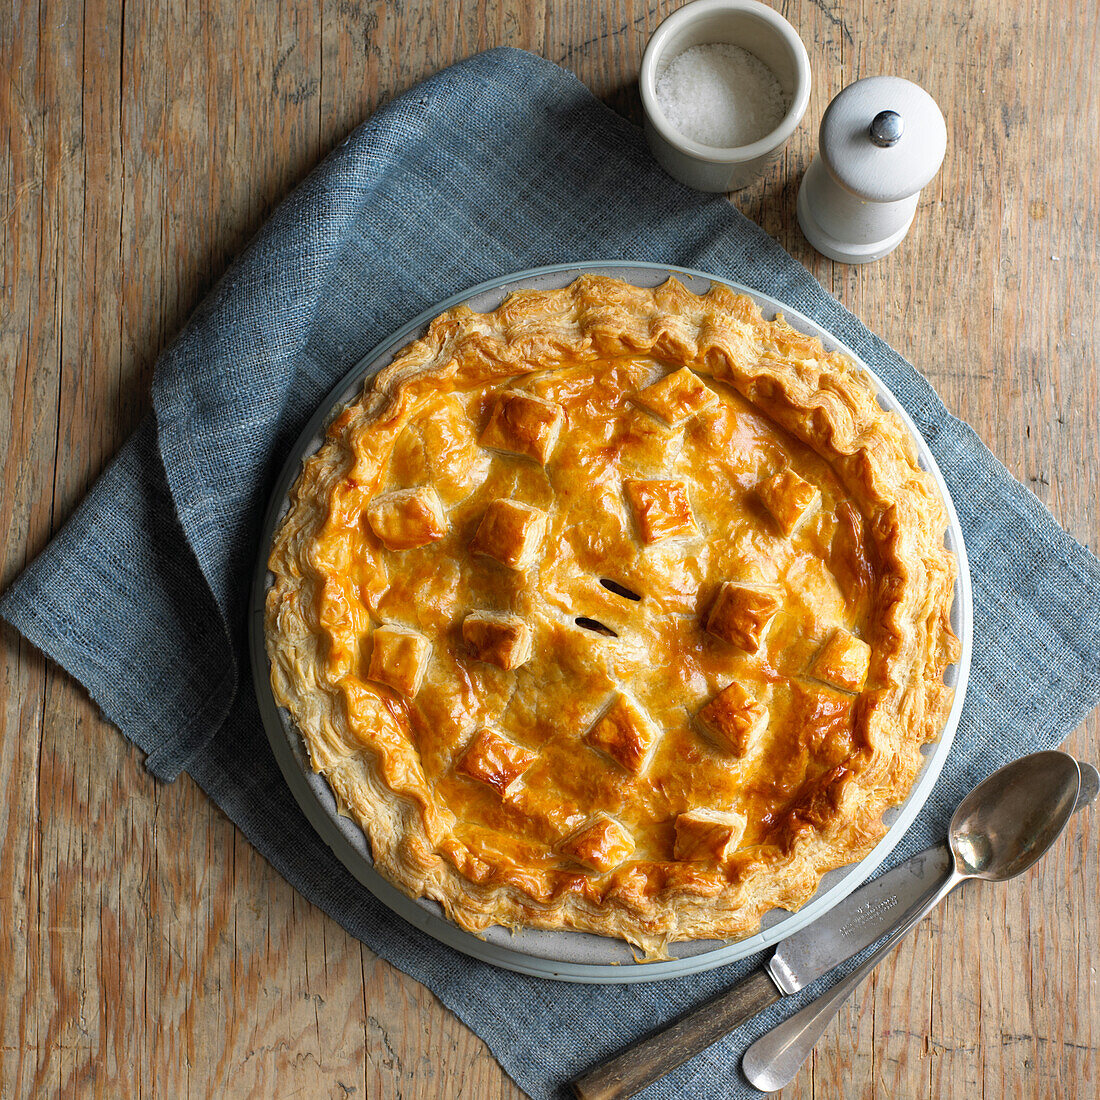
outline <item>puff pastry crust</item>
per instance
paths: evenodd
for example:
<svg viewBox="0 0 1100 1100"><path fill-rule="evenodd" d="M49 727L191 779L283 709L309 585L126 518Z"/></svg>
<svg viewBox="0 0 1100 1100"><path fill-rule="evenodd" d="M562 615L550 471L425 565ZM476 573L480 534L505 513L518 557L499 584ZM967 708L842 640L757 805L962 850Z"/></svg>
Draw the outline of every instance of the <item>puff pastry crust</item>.
<svg viewBox="0 0 1100 1100"><path fill-rule="evenodd" d="M577 929L625 938L656 958L670 939L748 936L771 907L798 908L829 869L861 859L883 833L882 812L905 798L922 764L921 746L940 734L951 700L942 676L960 650L949 623L957 563L944 545L947 514L902 422L878 405L872 385L853 364L721 285L698 297L673 280L653 290L588 275L562 290L518 292L484 316L460 306L440 316L331 421L323 447L305 461L271 550L266 635L274 693L300 729L314 766L369 837L377 869L410 895L436 899L460 926L477 932L492 924Z"/></svg>

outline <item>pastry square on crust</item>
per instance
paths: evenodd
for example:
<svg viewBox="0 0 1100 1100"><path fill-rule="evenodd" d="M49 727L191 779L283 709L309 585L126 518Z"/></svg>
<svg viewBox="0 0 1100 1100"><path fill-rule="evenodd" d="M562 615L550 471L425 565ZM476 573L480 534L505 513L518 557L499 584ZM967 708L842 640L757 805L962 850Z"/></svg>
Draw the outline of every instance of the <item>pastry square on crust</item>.
<svg viewBox="0 0 1100 1100"><path fill-rule="evenodd" d="M657 729L637 703L625 694L618 694L601 718L597 720L585 736L585 743L608 756L629 773L637 775L645 770L658 734Z"/></svg>
<svg viewBox="0 0 1100 1100"><path fill-rule="evenodd" d="M790 684L791 696L790 720L798 727L800 742L824 764L830 766L850 756L854 748L852 738L855 726L857 696L818 681L791 680Z"/></svg>
<svg viewBox="0 0 1100 1100"><path fill-rule="evenodd" d="M426 670L432 647L430 641L423 635L408 628L390 625L381 625L375 630L372 637L372 649L368 673L368 679L384 684L406 698L412 699L417 694Z"/></svg>
<svg viewBox="0 0 1100 1100"><path fill-rule="evenodd" d="M387 549L397 551L419 547L442 538L448 530L448 522L438 495L432 487L420 487L394 491L376 496L367 504L366 515L371 528Z"/></svg>
<svg viewBox="0 0 1100 1100"><path fill-rule="evenodd" d="M859 692L863 689L869 669L871 647L844 628L836 628L816 655L808 671L811 676L848 691Z"/></svg>
<svg viewBox="0 0 1100 1100"><path fill-rule="evenodd" d="M756 485L756 493L783 533L789 536L819 506L821 498L820 491L796 473L787 467Z"/></svg>
<svg viewBox="0 0 1100 1100"><path fill-rule="evenodd" d="M507 739L492 729L484 727L474 735L455 768L456 772L488 785L503 797L520 776L536 761L537 755Z"/></svg>
<svg viewBox="0 0 1100 1100"><path fill-rule="evenodd" d="M561 405L521 391L507 391L499 395L480 441L481 446L526 456L545 466L555 447L565 418Z"/></svg>
<svg viewBox="0 0 1100 1100"><path fill-rule="evenodd" d="M477 659L494 665L505 670L512 670L524 664L530 658L532 641L530 628L523 619L507 613L487 611L473 611L466 616L462 625L462 637Z"/></svg>
<svg viewBox="0 0 1100 1100"><path fill-rule="evenodd" d="M688 367L682 367L642 390L635 396L634 400L670 427L676 428L696 414L719 403L717 395Z"/></svg>
<svg viewBox="0 0 1100 1100"><path fill-rule="evenodd" d="M556 848L559 852L592 871L604 873L612 870L633 853L635 846L631 835L619 822L605 815L600 815L560 841Z"/></svg>
<svg viewBox="0 0 1100 1100"><path fill-rule="evenodd" d="M623 485L644 543L648 545L672 536L687 536L697 534L697 529L684 482L677 480L646 480L628 479Z"/></svg>
<svg viewBox="0 0 1100 1100"><path fill-rule="evenodd" d="M746 828L747 820L745 814L700 808L686 811L677 816L674 823L675 835L674 858L681 861L703 861L721 863L726 861L738 847Z"/></svg>
<svg viewBox="0 0 1100 1100"><path fill-rule="evenodd" d="M768 589L728 582L722 583L707 615L706 630L713 635L750 653L758 652L770 625L781 606L778 595Z"/></svg>
<svg viewBox="0 0 1100 1100"><path fill-rule="evenodd" d="M746 755L755 739L768 722L768 708L756 699L740 682L734 681L719 693L701 709L697 717L698 724L710 738L738 758Z"/></svg>
<svg viewBox="0 0 1100 1100"><path fill-rule="evenodd" d="M472 552L484 554L513 569L522 570L532 563L540 547L546 524L546 513L530 505L504 498L500 498L491 502L485 512L470 547Z"/></svg>

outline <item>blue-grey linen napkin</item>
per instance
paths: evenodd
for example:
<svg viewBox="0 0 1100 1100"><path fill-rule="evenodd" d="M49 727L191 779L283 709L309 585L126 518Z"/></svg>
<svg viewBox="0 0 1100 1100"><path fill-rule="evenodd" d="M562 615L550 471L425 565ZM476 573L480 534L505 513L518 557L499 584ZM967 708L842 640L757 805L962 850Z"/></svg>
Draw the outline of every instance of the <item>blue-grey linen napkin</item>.
<svg viewBox="0 0 1100 1100"><path fill-rule="evenodd" d="M970 557L975 597L975 657L964 714L943 777L894 860L941 839L950 811L975 781L1012 757L1060 743L1097 701L1100 689L1100 566L946 409L915 369L825 293L800 265L725 200L681 188L655 167L639 131L595 100L578 81L554 65L522 51L497 49L442 71L381 110L352 134L286 199L159 359L153 385L153 409L57 537L3 596L0 613L84 684L107 718L146 752L149 771L168 781L185 768L294 887L384 958L425 984L485 1040L507 1072L536 1100L561 1094L564 1081L731 983L760 959L673 981L614 987L553 983L496 969L444 948L392 915L346 872L312 830L283 783L261 726L246 656L246 595L271 480L306 420L337 379L405 321L455 292L502 273L560 262L636 259L692 267L753 286L808 314L863 356L907 407L938 459L958 508ZM746 1044L825 986L826 980L752 1021L644 1094L693 1100L756 1095L737 1074Z"/></svg>

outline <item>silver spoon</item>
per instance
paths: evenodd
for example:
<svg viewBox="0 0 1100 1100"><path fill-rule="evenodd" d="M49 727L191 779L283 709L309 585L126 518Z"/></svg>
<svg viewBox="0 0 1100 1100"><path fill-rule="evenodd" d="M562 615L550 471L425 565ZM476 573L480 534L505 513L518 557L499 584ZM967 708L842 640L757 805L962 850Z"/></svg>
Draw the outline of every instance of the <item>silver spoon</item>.
<svg viewBox="0 0 1100 1100"><path fill-rule="evenodd" d="M961 883L973 877L998 882L1016 877L1035 863L1056 840L1076 808L1083 775L1074 758L1063 752L1038 752L1007 765L980 783L963 799L951 820L948 838L953 864L950 875L928 898L904 918L878 949L835 987L753 1043L746 1052L741 1066L751 1084L766 1092L778 1091L792 1080L837 1011L863 978L941 901Z"/></svg>

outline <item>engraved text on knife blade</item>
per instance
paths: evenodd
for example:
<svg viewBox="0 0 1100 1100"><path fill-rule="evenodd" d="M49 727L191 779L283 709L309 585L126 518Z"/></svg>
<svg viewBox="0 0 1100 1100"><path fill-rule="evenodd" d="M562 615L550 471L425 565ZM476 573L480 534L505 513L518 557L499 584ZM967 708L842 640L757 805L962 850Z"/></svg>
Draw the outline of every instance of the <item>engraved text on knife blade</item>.
<svg viewBox="0 0 1100 1100"><path fill-rule="evenodd" d="M950 868L950 854L945 846L938 846L915 855L874 881L862 885L820 918L783 940L765 967L780 988L789 993L800 989L879 939L946 876Z"/></svg>
<svg viewBox="0 0 1100 1100"><path fill-rule="evenodd" d="M876 901L864 903L855 910L850 920L838 929L838 936L851 936L862 927L872 920L880 920L885 915L897 909L899 902L895 894Z"/></svg>

